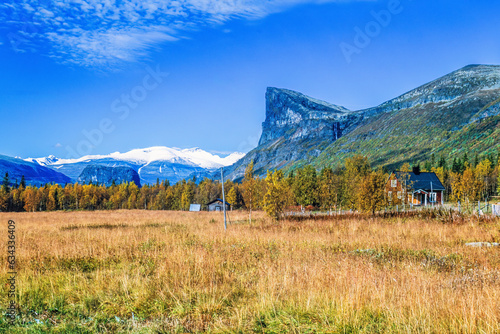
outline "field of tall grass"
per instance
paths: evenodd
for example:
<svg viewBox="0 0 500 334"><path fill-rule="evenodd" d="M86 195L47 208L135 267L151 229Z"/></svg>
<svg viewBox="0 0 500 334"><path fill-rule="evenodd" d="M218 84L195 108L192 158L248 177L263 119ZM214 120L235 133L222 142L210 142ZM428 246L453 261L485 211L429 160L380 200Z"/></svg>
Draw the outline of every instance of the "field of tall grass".
<svg viewBox="0 0 500 334"><path fill-rule="evenodd" d="M104 212L0 213L0 280L1 332L14 333L197 333L201 332L276 333L500 333L500 249L466 247L468 241L500 241L500 224L498 220L480 220L470 217L452 222L437 218L400 215L395 217L344 216L287 220L275 223L258 212L250 225L245 212L231 212L231 223L225 233L221 214L203 212L108 211ZM16 221L18 274L16 291L20 314L12 326L4 315L8 304L7 265L7 222L10 218Z"/></svg>

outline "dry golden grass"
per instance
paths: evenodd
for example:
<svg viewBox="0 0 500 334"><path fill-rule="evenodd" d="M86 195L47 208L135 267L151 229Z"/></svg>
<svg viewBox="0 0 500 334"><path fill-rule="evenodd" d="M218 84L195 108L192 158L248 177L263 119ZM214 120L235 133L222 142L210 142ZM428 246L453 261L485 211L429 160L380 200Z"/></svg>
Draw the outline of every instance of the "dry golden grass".
<svg viewBox="0 0 500 334"><path fill-rule="evenodd" d="M460 224L444 224L438 221L415 218L397 218L389 219L361 217L296 221L272 222L259 212L255 224L248 225L246 212L231 212L231 219L241 221L230 225L224 233L221 213L158 212L148 211L113 211L109 212L71 212L0 214L4 232L0 232L1 265L0 280L5 281L7 274L6 255L7 221L13 218L17 222L18 298L21 314L14 328L2 321L0 330L15 333L64 332L68 333L119 332L148 333L176 332L357 333L500 333L500 248L468 248L463 243L471 241L494 241L500 239L500 225L498 221L480 223L471 218ZM7 304L7 285L0 286L0 306L3 313Z"/></svg>

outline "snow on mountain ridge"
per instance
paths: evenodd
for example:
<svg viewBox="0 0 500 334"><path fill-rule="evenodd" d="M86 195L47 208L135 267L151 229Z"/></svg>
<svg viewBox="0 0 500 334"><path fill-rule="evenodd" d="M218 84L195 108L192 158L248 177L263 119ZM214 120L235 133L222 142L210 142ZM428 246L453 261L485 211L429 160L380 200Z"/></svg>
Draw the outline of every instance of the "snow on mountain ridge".
<svg viewBox="0 0 500 334"><path fill-rule="evenodd" d="M54 156L33 159L33 158L24 159L25 161L37 163L44 166L52 166L56 169L56 166L103 159L112 159L120 161L126 161L146 165L156 161L164 161L184 164L209 169L213 169L231 165L244 156L244 153L235 152L224 158L207 152L199 148L186 149L170 148L163 146L158 146L142 149L135 149L125 153L115 152L108 155L90 155L75 159L59 159Z"/></svg>

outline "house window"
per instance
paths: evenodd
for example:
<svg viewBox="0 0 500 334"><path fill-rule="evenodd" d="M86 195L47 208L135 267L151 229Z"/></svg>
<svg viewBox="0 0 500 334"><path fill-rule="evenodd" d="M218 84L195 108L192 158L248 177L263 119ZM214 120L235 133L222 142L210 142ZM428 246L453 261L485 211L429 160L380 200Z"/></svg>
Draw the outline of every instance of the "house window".
<svg viewBox="0 0 500 334"><path fill-rule="evenodd" d="M430 202L436 202L437 194L438 193L431 193L429 194Z"/></svg>
<svg viewBox="0 0 500 334"><path fill-rule="evenodd" d="M397 186L397 180L395 179L393 180L391 180L391 186L392 188L396 188Z"/></svg>
<svg viewBox="0 0 500 334"><path fill-rule="evenodd" d="M391 202L392 202L392 191L388 191L388 201Z"/></svg>
<svg viewBox="0 0 500 334"><path fill-rule="evenodd" d="M397 193L397 198L400 199L402 198L402 193L403 192L399 191Z"/></svg>

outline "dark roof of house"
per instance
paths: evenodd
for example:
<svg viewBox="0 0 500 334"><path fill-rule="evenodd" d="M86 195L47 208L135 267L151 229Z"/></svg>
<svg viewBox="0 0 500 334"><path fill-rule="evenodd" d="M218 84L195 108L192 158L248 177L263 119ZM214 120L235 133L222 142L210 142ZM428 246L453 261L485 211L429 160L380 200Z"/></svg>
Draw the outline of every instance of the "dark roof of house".
<svg viewBox="0 0 500 334"><path fill-rule="evenodd" d="M445 188L435 173L431 172L421 172L417 174L413 172L405 172L397 171L393 173L395 173L397 179L401 180L403 174L407 174L408 178L409 186L414 190L419 190L419 189L427 191L433 190L444 191Z"/></svg>
<svg viewBox="0 0 500 334"><path fill-rule="evenodd" d="M214 200L206 204L206 205L210 205L216 202L220 202L223 203L223 200L218 198ZM225 201L226 205L232 205L226 201L226 203Z"/></svg>

